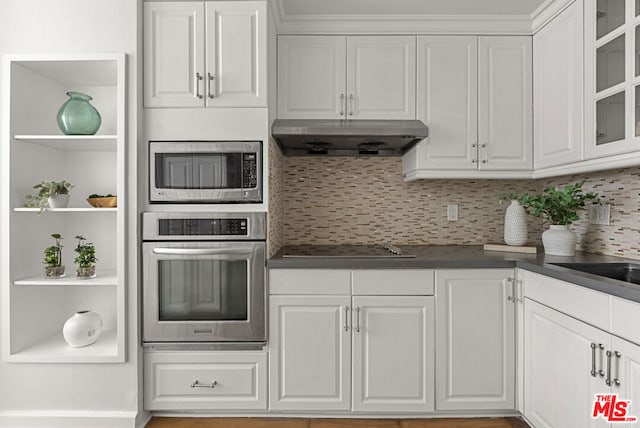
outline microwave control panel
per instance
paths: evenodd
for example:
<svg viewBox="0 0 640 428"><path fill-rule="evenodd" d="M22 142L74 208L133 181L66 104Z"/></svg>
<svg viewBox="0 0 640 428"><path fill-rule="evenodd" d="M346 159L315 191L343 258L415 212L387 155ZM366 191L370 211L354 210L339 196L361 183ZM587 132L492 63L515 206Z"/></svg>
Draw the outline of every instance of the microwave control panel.
<svg viewBox="0 0 640 428"><path fill-rule="evenodd" d="M227 218L223 219L217 218L207 218L179 219L159 219L159 236L216 236L220 235L237 236L245 236L248 234L247 219L241 218Z"/></svg>

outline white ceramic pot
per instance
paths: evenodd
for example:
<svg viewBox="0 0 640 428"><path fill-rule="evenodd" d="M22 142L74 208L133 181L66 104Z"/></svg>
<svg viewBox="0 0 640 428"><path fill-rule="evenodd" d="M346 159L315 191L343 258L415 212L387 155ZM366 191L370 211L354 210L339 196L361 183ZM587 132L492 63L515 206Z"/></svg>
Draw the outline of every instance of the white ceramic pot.
<svg viewBox="0 0 640 428"><path fill-rule="evenodd" d="M69 205L70 194L57 194L50 196L48 199L48 204L50 208L65 208Z"/></svg>
<svg viewBox="0 0 640 428"><path fill-rule="evenodd" d="M103 322L101 316L97 313L86 310L77 312L64 323L63 330L63 334L65 341L73 348L88 346L96 342L102 332Z"/></svg>
<svg viewBox="0 0 640 428"><path fill-rule="evenodd" d="M575 233L569 229L568 225L551 225L549 229L542 233L542 237L545 253L549 255L568 256L575 256L575 251L577 239Z"/></svg>
<svg viewBox="0 0 640 428"><path fill-rule="evenodd" d="M526 245L528 239L526 210L521 206L517 200L512 200L510 205L507 209L505 214L504 231L504 240L507 245L518 246Z"/></svg>

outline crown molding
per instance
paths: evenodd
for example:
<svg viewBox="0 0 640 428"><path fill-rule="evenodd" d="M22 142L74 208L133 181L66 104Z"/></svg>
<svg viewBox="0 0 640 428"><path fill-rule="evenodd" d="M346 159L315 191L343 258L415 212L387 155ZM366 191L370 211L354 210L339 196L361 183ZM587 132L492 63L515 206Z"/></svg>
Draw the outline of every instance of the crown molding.
<svg viewBox="0 0 640 428"><path fill-rule="evenodd" d="M549 22L556 16L577 0L545 0L531 15L530 20L531 18L532 33L534 34L544 27Z"/></svg>
<svg viewBox="0 0 640 428"><path fill-rule="evenodd" d="M283 0L271 0L272 8L277 34L418 34L513 35L532 35L531 15L376 15L285 15L283 5Z"/></svg>

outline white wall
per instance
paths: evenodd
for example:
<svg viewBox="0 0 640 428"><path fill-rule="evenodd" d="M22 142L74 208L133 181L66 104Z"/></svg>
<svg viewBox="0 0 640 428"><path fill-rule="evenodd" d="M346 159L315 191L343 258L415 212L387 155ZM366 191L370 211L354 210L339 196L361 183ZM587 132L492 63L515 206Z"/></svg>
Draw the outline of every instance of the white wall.
<svg viewBox="0 0 640 428"><path fill-rule="evenodd" d="M127 54L127 130L128 164L130 201L127 216L129 239L128 249L127 320L128 326L126 363L120 364L38 364L0 363L0 426L103 426L107 427L131 426L136 415L140 396L138 365L139 358L137 270L137 198L135 173L137 160L139 77L139 39L138 34L141 0L0 0L0 54L123 52ZM93 419L95 416L113 418L100 423Z"/></svg>

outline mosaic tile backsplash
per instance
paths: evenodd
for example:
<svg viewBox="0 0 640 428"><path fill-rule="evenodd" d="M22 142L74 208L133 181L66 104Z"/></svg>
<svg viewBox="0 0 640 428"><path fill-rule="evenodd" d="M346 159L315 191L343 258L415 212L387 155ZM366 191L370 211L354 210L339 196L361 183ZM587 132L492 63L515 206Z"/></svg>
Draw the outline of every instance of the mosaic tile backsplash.
<svg viewBox="0 0 640 428"><path fill-rule="evenodd" d="M352 157L283 157L272 142L270 189L270 255L283 245L316 244L378 244L389 242L402 245L479 245L490 242L502 242L505 205L498 204L499 195L504 193L539 192L547 185L559 186L585 179L585 190L599 192L605 201L612 204L610 226L592 226L582 219L572 227L578 234L579 248L591 252L640 259L640 167L542 180L421 180L406 184L402 179L400 158ZM540 220L529 216L529 243L539 245L543 228ZM459 220L454 222L447 221L447 204L459 204Z"/></svg>

